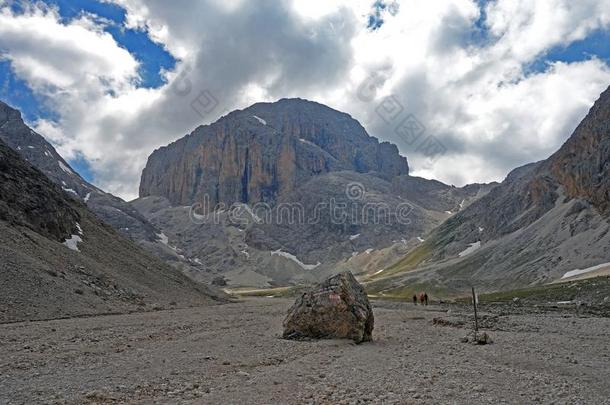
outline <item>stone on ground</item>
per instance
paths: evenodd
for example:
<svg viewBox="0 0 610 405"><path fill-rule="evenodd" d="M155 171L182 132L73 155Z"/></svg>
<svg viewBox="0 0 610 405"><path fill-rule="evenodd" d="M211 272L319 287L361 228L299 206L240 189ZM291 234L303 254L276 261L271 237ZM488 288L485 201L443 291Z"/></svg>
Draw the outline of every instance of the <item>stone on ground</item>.
<svg viewBox="0 0 610 405"><path fill-rule="evenodd" d="M284 328L283 337L289 339L305 339L309 338L320 339L344 338L353 340L357 343L371 341L374 324L373 312L367 296L363 288L350 272L344 272L329 278L308 292L302 294L289 310L284 322Z"/></svg>

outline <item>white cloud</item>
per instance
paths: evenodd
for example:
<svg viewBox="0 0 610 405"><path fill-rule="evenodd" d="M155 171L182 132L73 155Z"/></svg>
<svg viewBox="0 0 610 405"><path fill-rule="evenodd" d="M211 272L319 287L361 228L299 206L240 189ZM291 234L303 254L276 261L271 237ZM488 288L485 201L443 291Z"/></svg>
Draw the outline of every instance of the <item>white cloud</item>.
<svg viewBox="0 0 610 405"><path fill-rule="evenodd" d="M374 32L366 28L367 14L371 12L372 1L236 1L205 0L183 7L161 0L114 0L127 10L127 26L144 30L179 61L175 70L165 73L169 84L157 89L137 88L139 62L102 29L103 22L87 14L71 22L62 21L54 10L35 6L18 16L3 8L0 18L0 48L15 70L60 115L58 122L39 121L36 128L52 140L67 158L81 154L90 161L99 186L127 198L135 196L142 166L153 149L181 137L202 122L209 122L227 111L259 101L298 96L323 102L354 115L375 136L397 143L410 162L414 173L452 183L499 180L517 165L544 158L560 146L600 92L610 84L610 70L601 60L550 64L545 72L528 73L527 66L554 47L564 46L610 24L610 0L494 1L486 5L488 35L480 36L475 25L483 13L474 0L449 0L441 2L421 0L402 1L391 11L382 11L383 25ZM388 126L374 111L380 100L394 93L406 111L414 114L426 127L426 135L434 135L448 148L447 154L432 162L414 145L408 145L393 132L396 122ZM212 112L199 116L190 105L204 89L220 103ZM372 73L378 74L378 88L366 102L359 95L363 81Z"/></svg>
<svg viewBox="0 0 610 405"><path fill-rule="evenodd" d="M24 13L16 15L7 7L0 11L0 49L5 49L4 56L11 61L15 72L36 88L49 86L60 89L74 87L82 83L89 85L96 85L115 90L122 90L137 78L138 62L124 49L118 46L111 35L97 29L97 25L85 15L69 24L60 24L59 16L55 10L39 6L33 6Z"/></svg>

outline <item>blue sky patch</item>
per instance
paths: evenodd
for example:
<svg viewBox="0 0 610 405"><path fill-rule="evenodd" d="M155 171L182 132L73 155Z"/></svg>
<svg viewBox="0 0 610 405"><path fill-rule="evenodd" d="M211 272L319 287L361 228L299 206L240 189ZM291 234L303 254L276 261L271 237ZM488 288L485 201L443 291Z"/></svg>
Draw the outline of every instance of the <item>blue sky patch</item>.
<svg viewBox="0 0 610 405"><path fill-rule="evenodd" d="M52 119L57 119L58 116L45 107L44 103L37 97L34 94L25 81L18 78L12 70L10 61L4 60L0 60L0 99L12 106L20 110L25 121L31 123L35 121L39 118Z"/></svg>
<svg viewBox="0 0 610 405"><path fill-rule="evenodd" d="M394 1L389 2L385 0L376 0L373 4L371 14L368 15L367 20L367 28L374 31L380 28L385 22L382 14L386 11L391 15L395 15L398 11L398 4Z"/></svg>
<svg viewBox="0 0 610 405"><path fill-rule="evenodd" d="M567 46L560 46L553 48L536 60L525 69L527 73L536 73L543 72L547 69L549 62L563 62L568 63L584 61L595 57L610 65L610 30L597 30L583 40L573 42Z"/></svg>

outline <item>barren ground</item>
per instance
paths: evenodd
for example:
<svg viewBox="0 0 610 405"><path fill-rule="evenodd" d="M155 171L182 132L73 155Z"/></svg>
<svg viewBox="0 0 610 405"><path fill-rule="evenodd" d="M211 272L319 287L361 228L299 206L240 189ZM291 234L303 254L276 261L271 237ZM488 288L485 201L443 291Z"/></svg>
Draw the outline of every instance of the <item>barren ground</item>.
<svg viewBox="0 0 610 405"><path fill-rule="evenodd" d="M610 318L584 317L564 312L504 315L496 309L483 315L483 323L494 340L494 344L482 346L461 343L460 339L468 333L470 321L460 313L466 309L431 306L424 308L401 303L375 302L375 342L358 345L338 340L297 342L280 339L282 319L292 300L256 298L226 305L135 314L7 324L0 325L0 403L295 403L569 403L610 404Z"/></svg>

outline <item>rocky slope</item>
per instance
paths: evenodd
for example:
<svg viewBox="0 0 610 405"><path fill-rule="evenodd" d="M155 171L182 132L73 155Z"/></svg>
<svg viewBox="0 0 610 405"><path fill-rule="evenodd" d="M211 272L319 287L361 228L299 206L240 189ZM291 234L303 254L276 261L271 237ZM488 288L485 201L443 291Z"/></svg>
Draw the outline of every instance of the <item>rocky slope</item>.
<svg viewBox="0 0 610 405"><path fill-rule="evenodd" d="M17 152L25 159L41 171L64 190L83 202L105 222L113 226L123 234L136 241L142 240L153 241L158 239L156 235L158 231L141 215L132 207L121 199L103 191L89 183L74 171L70 166L56 151L53 146L42 137L27 126L23 121L19 111L0 101L0 139Z"/></svg>
<svg viewBox="0 0 610 405"><path fill-rule="evenodd" d="M119 198L96 187L85 180L58 154L54 147L41 136L27 126L22 119L20 112L0 101L0 139L16 151L26 160L41 171L66 192L82 202L103 221L112 226L122 234L169 263L186 272L191 272L196 270L197 264L186 261L178 254L163 243L164 239L160 235L160 231L156 228L130 204Z"/></svg>
<svg viewBox="0 0 610 405"><path fill-rule="evenodd" d="M70 193L64 191L0 140L0 322L152 309L173 306L207 305L217 299L215 294L149 255L102 222Z"/></svg>
<svg viewBox="0 0 610 405"><path fill-rule="evenodd" d="M491 189L495 185L473 185L463 188L451 187L439 182L409 176L407 160L399 155L396 147L369 136L359 123L347 115L314 102L293 99L259 104L229 114L213 124L196 129L193 133L152 154L142 175L141 198L131 203L168 238L168 244L191 262L199 264L206 271L190 271L192 277L211 272L227 278L229 284L260 287L319 281L338 271L339 267L360 273L401 252L408 246L420 243L421 237L454 213L464 208ZM353 268L350 264L368 262L373 256L377 259L361 268Z"/></svg>
<svg viewBox="0 0 610 405"><path fill-rule="evenodd" d="M406 293L405 285L423 285L440 291L465 289L473 283L489 290L518 287L555 281L562 278L568 271L585 270L610 261L610 89L604 92L566 143L547 160L522 167L511 172L503 183L434 230L430 238L399 261L374 278L369 288L375 291Z"/></svg>

